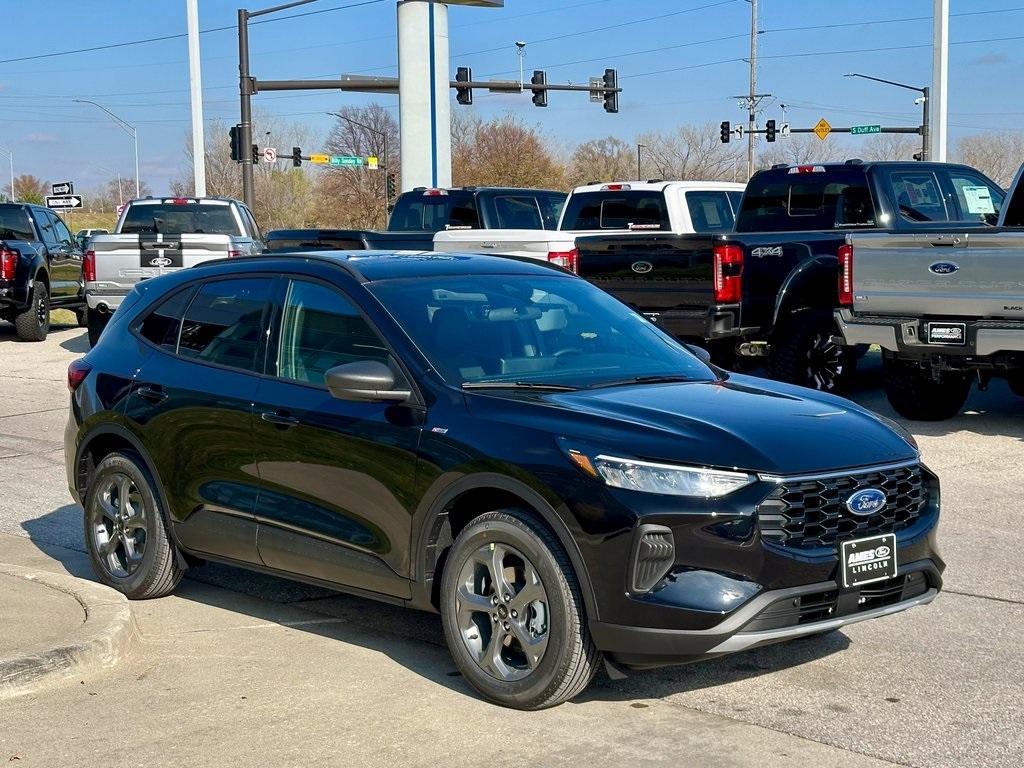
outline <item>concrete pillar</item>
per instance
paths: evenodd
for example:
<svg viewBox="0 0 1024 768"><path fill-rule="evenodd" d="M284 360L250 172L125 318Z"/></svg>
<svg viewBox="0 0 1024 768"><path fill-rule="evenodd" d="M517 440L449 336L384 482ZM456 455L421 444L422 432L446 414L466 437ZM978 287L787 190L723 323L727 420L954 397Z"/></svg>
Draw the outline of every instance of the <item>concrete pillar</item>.
<svg viewBox="0 0 1024 768"><path fill-rule="evenodd" d="M933 161L946 162L947 158L948 86L949 5L949 0L934 0L933 43L933 75L930 93L931 108L930 133L930 152L929 159Z"/></svg>

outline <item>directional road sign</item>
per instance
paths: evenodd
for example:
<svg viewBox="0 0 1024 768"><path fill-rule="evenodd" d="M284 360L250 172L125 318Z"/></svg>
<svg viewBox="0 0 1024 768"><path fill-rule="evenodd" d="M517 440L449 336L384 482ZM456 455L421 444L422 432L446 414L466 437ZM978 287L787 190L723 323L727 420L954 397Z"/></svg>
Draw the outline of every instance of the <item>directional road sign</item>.
<svg viewBox="0 0 1024 768"><path fill-rule="evenodd" d="M65 210L83 208L83 201L80 196L72 195L64 195L62 196L47 196L45 200L47 208Z"/></svg>
<svg viewBox="0 0 1024 768"><path fill-rule="evenodd" d="M881 125L862 125L860 126L852 126L850 130L851 135L881 134Z"/></svg>
<svg viewBox="0 0 1024 768"><path fill-rule="evenodd" d="M74 191L73 182L66 182L54 183L51 187L51 192L53 196L71 195Z"/></svg>
<svg viewBox="0 0 1024 768"><path fill-rule="evenodd" d="M820 140L825 140L831 132L831 125L822 117L816 125L813 130Z"/></svg>
<svg viewBox="0 0 1024 768"><path fill-rule="evenodd" d="M268 164L272 164L277 162L278 157L276 148L267 147L263 149L263 162Z"/></svg>
<svg viewBox="0 0 1024 768"><path fill-rule="evenodd" d="M780 132L781 137L787 137L791 135L791 125L787 122L781 123Z"/></svg>

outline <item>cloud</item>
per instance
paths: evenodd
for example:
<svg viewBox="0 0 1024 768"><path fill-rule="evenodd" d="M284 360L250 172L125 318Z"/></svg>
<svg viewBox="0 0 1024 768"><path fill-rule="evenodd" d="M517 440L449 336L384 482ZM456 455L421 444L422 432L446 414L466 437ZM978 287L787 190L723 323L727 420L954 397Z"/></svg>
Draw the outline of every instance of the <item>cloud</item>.
<svg viewBox="0 0 1024 768"><path fill-rule="evenodd" d="M1010 59L1008 55L1004 53L986 53L969 61L969 65L982 66L994 66L1009 63Z"/></svg>
<svg viewBox="0 0 1024 768"><path fill-rule="evenodd" d="M25 135L24 142L32 144L56 144L61 142L55 134L44 132L32 132Z"/></svg>

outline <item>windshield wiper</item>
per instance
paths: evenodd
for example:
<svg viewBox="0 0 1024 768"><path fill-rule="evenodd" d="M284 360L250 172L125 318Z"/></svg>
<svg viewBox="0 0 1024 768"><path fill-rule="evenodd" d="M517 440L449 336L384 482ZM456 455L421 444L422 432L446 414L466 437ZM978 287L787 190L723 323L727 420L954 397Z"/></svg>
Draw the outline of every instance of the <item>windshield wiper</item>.
<svg viewBox="0 0 1024 768"><path fill-rule="evenodd" d="M550 391L577 391L579 387L561 384L530 382L519 382L515 381L511 382L499 381L479 381L475 382L467 382L462 384L462 390L512 389L543 390Z"/></svg>
<svg viewBox="0 0 1024 768"><path fill-rule="evenodd" d="M640 376L627 379L604 382L592 385L590 389L643 384L674 383L696 381L691 377L675 374L665 374L663 375L652 375Z"/></svg>

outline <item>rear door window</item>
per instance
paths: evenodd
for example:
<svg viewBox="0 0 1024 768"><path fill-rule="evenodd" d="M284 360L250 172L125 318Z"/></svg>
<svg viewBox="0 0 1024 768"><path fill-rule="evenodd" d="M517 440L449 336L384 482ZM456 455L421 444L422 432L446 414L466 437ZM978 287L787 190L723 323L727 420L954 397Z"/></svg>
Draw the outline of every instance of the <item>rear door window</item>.
<svg viewBox="0 0 1024 768"><path fill-rule="evenodd" d="M694 231L699 233L731 231L734 224L734 215L726 192L710 191L693 191L685 193L685 199Z"/></svg>
<svg viewBox="0 0 1024 768"><path fill-rule="evenodd" d="M247 371L263 370L257 358L266 316L268 310L273 279L267 278L241 278L237 279L213 281L202 286L188 308L182 323L178 348L179 354L184 357Z"/></svg>
<svg viewBox="0 0 1024 768"><path fill-rule="evenodd" d="M49 246L54 246L58 243L52 220L48 212L42 209L33 209L33 216L41 234L43 242Z"/></svg>
<svg viewBox="0 0 1024 768"><path fill-rule="evenodd" d="M58 242L72 244L72 236L69 229L59 217L51 213L50 215L53 221L54 232Z"/></svg>
<svg viewBox="0 0 1024 768"><path fill-rule="evenodd" d="M958 208L960 221L981 222L993 225L997 223L1006 193L980 175L961 169L951 169L940 173L946 176L953 191Z"/></svg>
<svg viewBox="0 0 1024 768"><path fill-rule="evenodd" d="M603 190L573 194L569 199L561 227L564 230L597 230L602 229L615 230L638 229L666 230L670 228L669 219L664 194L660 191L624 191Z"/></svg>
<svg viewBox="0 0 1024 768"><path fill-rule="evenodd" d="M24 208L11 206L0 206L0 239L15 241L35 241L36 236L27 213Z"/></svg>
<svg viewBox="0 0 1024 768"><path fill-rule="evenodd" d="M167 203L129 205L120 231L124 234L182 234L187 233L232 235L237 237L240 233L239 225L228 204Z"/></svg>
<svg viewBox="0 0 1024 768"><path fill-rule="evenodd" d="M891 195L899 214L906 222L943 222L951 220L937 177L930 171L892 171L888 177Z"/></svg>

